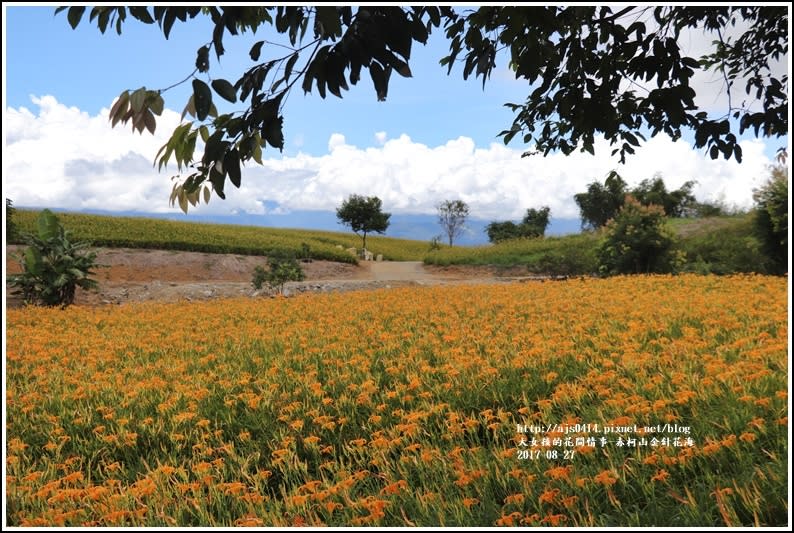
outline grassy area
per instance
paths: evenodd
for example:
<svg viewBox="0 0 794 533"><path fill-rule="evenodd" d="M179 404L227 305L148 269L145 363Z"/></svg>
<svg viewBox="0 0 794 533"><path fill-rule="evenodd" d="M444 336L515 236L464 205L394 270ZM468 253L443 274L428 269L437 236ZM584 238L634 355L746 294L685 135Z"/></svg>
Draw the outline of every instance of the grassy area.
<svg viewBox="0 0 794 533"><path fill-rule="evenodd" d="M516 239L492 245L473 247L447 247L428 253L425 258L425 263L440 265L460 264L479 265L526 265L529 272L575 275L597 272L595 253L598 238L593 234L578 234L573 235L540 239Z"/></svg>
<svg viewBox="0 0 794 533"><path fill-rule="evenodd" d="M183 222L148 218L103 216L72 213L56 213L59 219L67 230L71 230L77 239L91 241L95 246L167 249L219 253L233 253L249 255L265 255L277 251L302 255L302 244L308 244L312 258L355 263L355 258L344 249L361 246L361 240L356 234L336 232ZM428 244L424 242L393 238L368 236L368 245L373 254L382 254L387 260L421 260L428 248ZM14 217L21 232L30 232L34 230L38 211L18 210Z"/></svg>
<svg viewBox="0 0 794 533"><path fill-rule="evenodd" d="M781 277L684 275L623 277L485 286L431 287L259 300L50 309L7 309L6 519L10 526L420 526L666 526L785 526L788 518L787 286Z"/></svg>
<svg viewBox="0 0 794 533"><path fill-rule="evenodd" d="M541 239L519 239L486 246L443 248L425 255L425 262L429 264L445 265L456 264L484 265L526 265L528 272L564 275L583 275L598 272L596 252L600 237L596 232ZM677 238L676 248L686 253L686 262L681 269L686 272L725 274L754 272L769 273L769 263L763 256L760 243L753 233L752 214L734 216L697 219L670 219L668 224Z"/></svg>

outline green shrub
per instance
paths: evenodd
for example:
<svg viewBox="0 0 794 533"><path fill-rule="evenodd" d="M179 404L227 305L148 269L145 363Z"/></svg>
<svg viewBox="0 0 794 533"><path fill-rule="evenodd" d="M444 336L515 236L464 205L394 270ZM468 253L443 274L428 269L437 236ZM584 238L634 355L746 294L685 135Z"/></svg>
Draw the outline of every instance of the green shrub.
<svg viewBox="0 0 794 533"><path fill-rule="evenodd" d="M598 260L593 246L589 246L589 242L582 240L573 245L561 245L546 251L533 260L527 262L528 270L533 273L562 276L579 275L589 275L598 271Z"/></svg>
<svg viewBox="0 0 794 533"><path fill-rule="evenodd" d="M672 233L665 226L664 208L655 205L645 206L636 200L631 195L627 195L623 206L615 217L606 224L605 237L598 250L599 270L604 274L654 273L668 272L674 269L676 260L675 254L670 253L673 242Z"/></svg>
<svg viewBox="0 0 794 533"><path fill-rule="evenodd" d="M276 254L268 258L269 271L260 266L255 267L252 282L254 288L258 290L262 288L265 283L272 288L276 289L279 294L283 294L283 288L285 283L289 281L301 281L306 278L300 263L294 256L280 255Z"/></svg>
<svg viewBox="0 0 794 533"><path fill-rule="evenodd" d="M756 232L757 236L761 242L763 253L771 260L773 273L783 274L788 270L788 243L787 239L788 221L788 167L781 165L771 167L771 175L768 181L759 189L755 191L753 196L757 206L754 217Z"/></svg>
<svg viewBox="0 0 794 533"><path fill-rule="evenodd" d="M88 276L94 275L96 253L82 254L82 250L90 245L86 242L72 242L70 232L65 231L55 215L50 210L44 209L39 216L37 223L37 235L24 235L23 239L28 245L24 255L18 258L23 268L23 273L8 276L8 281L12 287L19 288L14 293L22 295L26 303L66 307L74 302L76 288L93 289L97 287L97 283Z"/></svg>
<svg viewBox="0 0 794 533"><path fill-rule="evenodd" d="M19 239L18 229L14 220L15 209L14 209L12 200L7 198L6 201L6 244L17 243Z"/></svg>

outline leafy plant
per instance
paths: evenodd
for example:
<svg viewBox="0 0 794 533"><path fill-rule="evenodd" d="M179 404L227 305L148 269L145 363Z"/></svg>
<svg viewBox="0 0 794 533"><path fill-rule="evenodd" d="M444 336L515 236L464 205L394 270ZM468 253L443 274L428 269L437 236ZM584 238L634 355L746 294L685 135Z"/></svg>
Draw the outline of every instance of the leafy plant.
<svg viewBox="0 0 794 533"><path fill-rule="evenodd" d="M762 244L762 249L765 254L774 264L773 270L777 273L785 273L787 269L788 245L788 168L782 164L771 167L771 175L767 182L759 189L755 191L753 196L757 206L754 221L757 236Z"/></svg>
<svg viewBox="0 0 794 533"><path fill-rule="evenodd" d="M305 279L305 275L299 261L293 256L275 254L268 258L269 271L260 266L255 267L252 282L254 288L258 290L262 288L265 283L272 288L276 289L279 294L283 294L283 289L286 282L291 281L301 281Z"/></svg>
<svg viewBox="0 0 794 533"><path fill-rule="evenodd" d="M16 211L10 198L6 198L6 243L16 243L19 237L19 232L14 220L14 216Z"/></svg>
<svg viewBox="0 0 794 533"><path fill-rule="evenodd" d="M623 206L615 218L606 223L606 236L598 250L599 270L605 274L650 273L670 271L673 267L674 257L669 252L673 244L672 234L665 226L664 209L660 206L644 206L630 195L627 195Z"/></svg>
<svg viewBox="0 0 794 533"><path fill-rule="evenodd" d="M74 302L76 288L93 289L97 288L97 281L90 279L96 264L96 252L82 253L90 244L86 242L72 242L70 232L66 231L52 212L45 208L38 217L37 226L37 234L23 236L25 242L29 245L23 256L18 258L24 270L22 273L8 276L8 282L19 289L14 293L22 295L26 303L39 303L46 306L57 306L66 307Z"/></svg>
<svg viewBox="0 0 794 533"><path fill-rule="evenodd" d="M517 224L511 221L499 222L492 222L486 226L485 230L491 243L496 243L512 239L523 238L536 238L543 237L550 220L550 209L547 205L539 209L531 208L527 210L525 215L521 222Z"/></svg>

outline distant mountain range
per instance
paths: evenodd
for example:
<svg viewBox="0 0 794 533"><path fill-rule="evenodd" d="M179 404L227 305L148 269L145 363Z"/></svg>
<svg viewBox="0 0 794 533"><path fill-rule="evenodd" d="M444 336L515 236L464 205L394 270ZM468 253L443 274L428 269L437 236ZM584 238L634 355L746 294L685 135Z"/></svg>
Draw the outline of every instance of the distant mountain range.
<svg viewBox="0 0 794 533"><path fill-rule="evenodd" d="M53 209L53 211L67 211L109 216L119 216L152 218L191 222L227 224L285 228L310 229L329 231L350 231L338 222L334 211L293 211L281 214L252 215L247 213L232 215L202 215L174 213L150 213L135 211L70 210L62 209ZM435 236L442 236L442 241L447 240L435 215L409 214L396 214L391 215L389 227L385 235L391 237L429 241ZM463 235L456 240L454 244L467 245L480 245L489 243L484 229L492 220L487 220L470 218L467 222ZM580 232L580 221L576 219L568 219L552 218L546 235L561 235ZM20 205L18 209L27 209Z"/></svg>

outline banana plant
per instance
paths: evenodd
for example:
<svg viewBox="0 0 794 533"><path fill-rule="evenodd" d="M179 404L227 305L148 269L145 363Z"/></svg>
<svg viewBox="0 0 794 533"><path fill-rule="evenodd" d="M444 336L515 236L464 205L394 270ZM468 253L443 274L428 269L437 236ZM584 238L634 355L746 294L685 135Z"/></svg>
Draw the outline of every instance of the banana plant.
<svg viewBox="0 0 794 533"><path fill-rule="evenodd" d="M23 273L8 275L7 280L11 286L17 288L13 293L21 295L27 304L35 304L65 307L74 303L76 288L97 289L97 282L90 277L95 274L96 260L96 252L82 252L91 244L86 242L74 242L69 232L65 230L56 217L49 209L44 209L38 217L35 234L24 235L23 239L29 245L23 255L17 258L23 269Z"/></svg>

